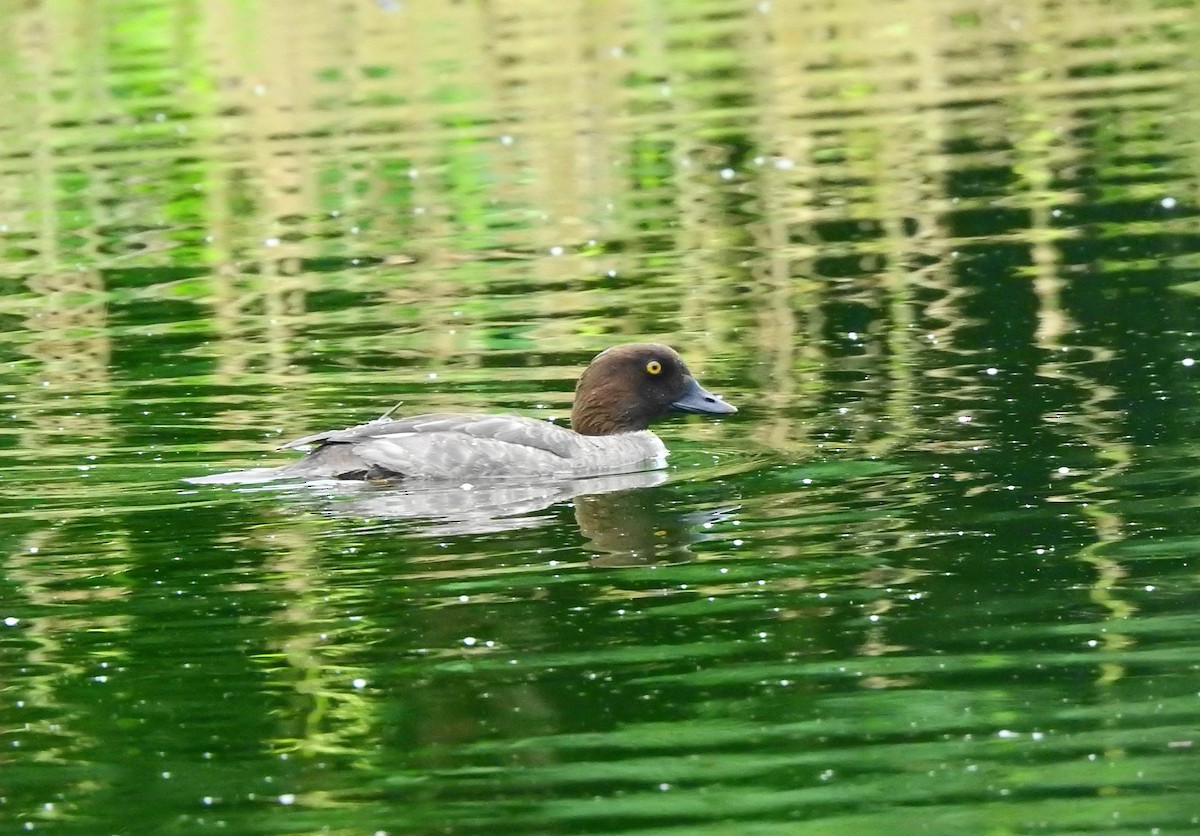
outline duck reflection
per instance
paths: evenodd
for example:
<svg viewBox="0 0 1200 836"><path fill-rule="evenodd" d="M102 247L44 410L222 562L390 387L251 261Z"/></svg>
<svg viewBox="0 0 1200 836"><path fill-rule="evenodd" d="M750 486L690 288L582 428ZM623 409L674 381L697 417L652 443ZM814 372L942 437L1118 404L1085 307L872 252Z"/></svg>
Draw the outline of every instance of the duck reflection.
<svg viewBox="0 0 1200 836"><path fill-rule="evenodd" d="M596 554L589 562L594 566L624 566L689 562L694 556L689 547L709 538L705 524L718 521L738 506L733 506L674 514L663 509L661 492L641 490L621 490L612 493L580 495L575 500L575 515L580 531Z"/></svg>
<svg viewBox="0 0 1200 836"><path fill-rule="evenodd" d="M704 524L722 519L731 507L675 514L663 508L663 493L649 489L666 483L669 475L664 469L575 479L548 480L534 484L505 480L456 485L358 485L351 488L340 482L322 510L334 516L382 520L412 520L408 533L423 537L437 537L487 534L535 528L556 523L560 518L553 506L573 500L575 518L582 535L596 555L589 562L597 566L620 566L656 563L683 563L693 558L689 546L708 538Z"/></svg>

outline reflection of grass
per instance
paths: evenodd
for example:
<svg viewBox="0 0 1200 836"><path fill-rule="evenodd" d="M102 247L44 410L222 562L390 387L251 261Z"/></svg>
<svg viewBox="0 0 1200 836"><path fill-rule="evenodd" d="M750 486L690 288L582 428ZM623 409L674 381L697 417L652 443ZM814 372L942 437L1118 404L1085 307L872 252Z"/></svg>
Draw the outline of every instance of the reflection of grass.
<svg viewBox="0 0 1200 836"><path fill-rule="evenodd" d="M654 336L677 344L703 379L746 409L720 425L673 423L667 433L725 449L767 451L780 467L753 481L732 462L710 472L760 499L743 557L719 577L706 559L656 575L706 592L663 608L733 618L763 608L738 585L768 581L814 611L835 604L882 621L854 639L874 682L909 685L950 662L961 674L1028 669L1028 655L936 656L891 654L898 599L877 576L906 583L903 549L956 538L925 505L934 497L979 508L976 525L1023 520L1006 490L1085 527L1091 542L1076 550L1087 598L1112 626L1100 651L1047 654L1042 660L1114 688L1140 658L1122 579L1126 525L1110 487L1131 465L1147 355L1163 345L1139 335L1137 309L1151 310L1164 334L1191 329L1187 307L1162 289L1190 267L1198 177L1195 4L1011 4L949 11L928 1L769 4L583 4L575 15L556 2L410 4L386 14L372 4L154 3L61 2L0 8L0 62L10 97L0 114L0 307L8 333L0 339L14 398L5 484L27 490L10 518L28 526L97 521L119 574L130 571L128 523L104 507L135 486L162 512L178 501L147 462L165 455L256 460L277 436L374 416L403 397L406 409L566 407L575 374L591 353L619 340ZM257 585L284 602L268 619L277 635L253 660L276 692L296 698L272 738L279 747L321 755L363 749L378 720L372 693L351 687L363 649L381 636L338 620L362 602L331 586L317 522L253 520L277 544ZM788 677L816 687L844 677L833 661L803 659L654 674L669 685L739 686ZM571 584L558 569L530 568L519 551L503 574L450 568L445 593L508 595L520 571L542 592ZM958 701L912 692L881 711L959 737ZM20 540L10 576L38 609L59 605L28 548L62 541L41 532ZM133 586L120 578L90 594L107 609L65 620L72 632L134 633L112 608ZM42 619L31 633L35 653L71 668L71 650ZM585 654L588 663L647 663L664 652L660 645ZM592 601L619 600L645 573L609 573ZM410 606L446 647L461 639L457 623ZM464 655L439 664L455 675L509 663ZM721 655L731 643L690 641L673 648L702 660ZM1065 449L1091 470L1050 483ZM1154 389L1188 404L1188 380L1155 378ZM368 581L406 580L403 568L373 566ZM38 676L36 694L53 706L56 682ZM533 664L568 665L571 654L545 652ZM82 587L87 565L61 571ZM963 753L931 742L930 758Z"/></svg>
<svg viewBox="0 0 1200 836"><path fill-rule="evenodd" d="M1061 299L1059 243L1081 233L1053 213L1082 199L1072 171L1081 166L1155 180L1109 186L1102 199L1153 199L1167 187L1189 190L1169 168L1175 147L1159 127L1170 100L1159 91L1137 99L1140 71L1159 89L1183 89L1186 77L1171 70L1196 37L1184 9L1160 9L1148 0L1084 15L1018 3L1019 29L984 10L959 10L945 17L919 4L844 3L835 11L780 4L768 14L674 8L660 20L619 4L603 26L535 4L503 21L482 7L392 12L312 8L296 23L256 7L154 4L96 20L86 3L10 15L12 27L52 26L62 34L48 53L34 36L13 43L25 61L13 84L30 93L0 210L10 242L9 274L65 266L212 269L199 279L149 278L142 300L183 295L206 306L225 377L284 381L313 340L334 339L346 351L392 347L438 362L476 363L497 349L591 350L621 335L666 337L687 350L701 331L710 335L696 355L738 355L743 386L767 393L761 439L799 454L811 449L810 432L796 419L843 405L837 374L868 376L853 406L865 419L850 437L875 454L913 443L922 432L913 407L936 399L949 419L988 392L958 347L965 329L980 325L981 291L962 257L1004 243L1014 254L1017 293L1029 290L1043 351L1055 351L1074 318ZM863 331L862 356L843 353L829 331ZM1112 234L1165 232L1157 216L1134 227L1123 217ZM350 62L328 46L344 36L355 44ZM860 327L842 318L850 308L862 310ZM75 304L60 295L45 304L62 310Z"/></svg>

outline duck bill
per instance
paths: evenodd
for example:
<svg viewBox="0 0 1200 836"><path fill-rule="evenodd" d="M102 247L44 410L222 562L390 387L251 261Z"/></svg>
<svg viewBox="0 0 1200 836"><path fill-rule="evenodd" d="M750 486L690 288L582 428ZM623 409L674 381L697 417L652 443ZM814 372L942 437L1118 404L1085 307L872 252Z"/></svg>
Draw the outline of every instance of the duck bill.
<svg viewBox="0 0 1200 836"><path fill-rule="evenodd" d="M719 414L729 414L737 412L736 408L718 396L706 390L694 378L687 376L684 393L680 398L671 403L671 408L677 411L692 413Z"/></svg>

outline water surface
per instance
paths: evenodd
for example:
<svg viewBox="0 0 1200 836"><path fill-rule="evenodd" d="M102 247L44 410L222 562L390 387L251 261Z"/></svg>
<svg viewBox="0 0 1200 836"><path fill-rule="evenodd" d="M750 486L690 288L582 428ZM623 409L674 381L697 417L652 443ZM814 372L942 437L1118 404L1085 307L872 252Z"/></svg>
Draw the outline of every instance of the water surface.
<svg viewBox="0 0 1200 836"><path fill-rule="evenodd" d="M1200 534L1200 258L1200 11L1193 0L857 2L372 3L63 2L0 8L0 319L0 822L5 830L80 833L566 833L1185 832L1200 829ZM255 489L186 485L184 476L286 461L273 447L291 438L401 410L492 409L564 417L578 371L603 347L640 338L667 341L742 411L726 420L679 418L662 424L669 468L583 489L537 484L485 496L455 486Z"/></svg>

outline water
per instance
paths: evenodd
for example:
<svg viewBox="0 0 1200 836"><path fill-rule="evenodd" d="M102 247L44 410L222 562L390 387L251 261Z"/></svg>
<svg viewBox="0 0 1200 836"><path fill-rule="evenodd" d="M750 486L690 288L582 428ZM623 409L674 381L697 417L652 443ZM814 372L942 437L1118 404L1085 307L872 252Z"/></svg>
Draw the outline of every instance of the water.
<svg viewBox="0 0 1200 836"><path fill-rule="evenodd" d="M6 832L588 833L1181 832L1200 830L1200 582L1195 558L1200 518L1200 246L1200 17L1195 2L957 2L497 4L64 2L0 8L0 241L0 546L0 824ZM532 484L519 497L396 489L238 489L183 484L184 476L286 461L271 448L292 437L401 410L492 409L565 416L578 370L608 344L649 337L674 344L705 383L742 408L728 420L678 419L661 425L671 467L582 492Z"/></svg>

